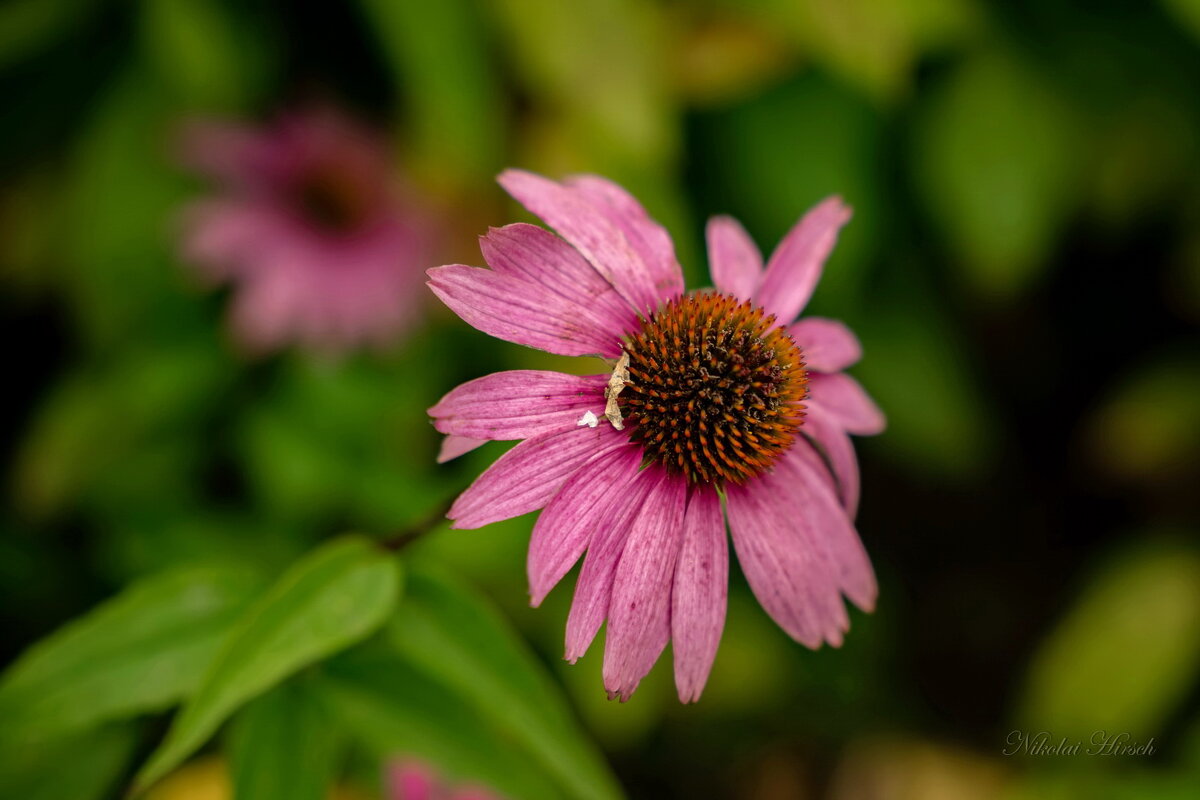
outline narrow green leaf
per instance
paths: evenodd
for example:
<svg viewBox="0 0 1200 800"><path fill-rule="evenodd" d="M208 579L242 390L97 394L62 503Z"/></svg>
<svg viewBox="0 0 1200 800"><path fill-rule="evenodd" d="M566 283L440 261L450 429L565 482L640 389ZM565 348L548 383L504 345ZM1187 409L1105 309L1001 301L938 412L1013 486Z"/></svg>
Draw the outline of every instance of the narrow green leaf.
<svg viewBox="0 0 1200 800"><path fill-rule="evenodd" d="M251 40L245 18L235 18L225 4L211 0L147 0L142 5L141 23L144 47L153 66L190 107L230 110L245 107L265 80L265 56L272 47L260 30Z"/></svg>
<svg viewBox="0 0 1200 800"><path fill-rule="evenodd" d="M509 798L559 798L564 796L546 774L532 763L523 749L482 717L462 698L405 661L392 650L375 648L347 653L322 665L318 687L332 715L381 762L408 755L433 763L454 780L480 783Z"/></svg>
<svg viewBox="0 0 1200 800"><path fill-rule="evenodd" d="M288 681L254 700L234 718L230 732L229 747L234 795L239 800L321 800L326 797L333 778L338 749L338 735L320 704L314 699L306 682Z"/></svg>
<svg viewBox="0 0 1200 800"><path fill-rule="evenodd" d="M200 686L180 712L166 738L139 773L135 785L138 792L163 776L203 744L238 707L295 672L336 652L368 635L384 621L395 603L399 587L399 570L395 561L363 538L344 538L321 547L288 570L259 602L246 611L201 681Z"/></svg>
<svg viewBox="0 0 1200 800"><path fill-rule="evenodd" d="M1035 656L1017 720L1028 731L1048 730L1057 736L1087 742L1098 730L1113 735L1126 733L1138 744L1162 733L1164 721L1195 683L1196 670L1200 665L1200 554L1190 547L1153 543L1123 554L1100 572Z"/></svg>
<svg viewBox="0 0 1200 800"><path fill-rule="evenodd" d="M130 723L116 723L46 741L25 741L0 747L0 797L24 800L99 800L111 796L115 784L132 754L137 741L135 726Z"/></svg>
<svg viewBox="0 0 1200 800"><path fill-rule="evenodd" d="M451 174L470 181L489 175L501 166L500 141L497 134L502 128L499 94L494 71L488 63L484 29L474 3L464 0L445 0L435 3L410 3L381 0L360 0L359 4L400 89L404 94L409 118L414 121L414 164L430 166L430 179Z"/></svg>
<svg viewBox="0 0 1200 800"><path fill-rule="evenodd" d="M165 709L193 690L219 648L221 640L261 586L259 578L245 568L205 567L174 570L142 580L31 648L7 671L0 683L0 739L44 737L83 729L102 721Z"/></svg>
<svg viewBox="0 0 1200 800"><path fill-rule="evenodd" d="M555 685L497 612L481 599L445 577L423 571L413 575L406 600L387 630L401 653L420 670L466 699L498 728L509 733L572 797L594 799L621 797L621 790L598 751L584 734Z"/></svg>

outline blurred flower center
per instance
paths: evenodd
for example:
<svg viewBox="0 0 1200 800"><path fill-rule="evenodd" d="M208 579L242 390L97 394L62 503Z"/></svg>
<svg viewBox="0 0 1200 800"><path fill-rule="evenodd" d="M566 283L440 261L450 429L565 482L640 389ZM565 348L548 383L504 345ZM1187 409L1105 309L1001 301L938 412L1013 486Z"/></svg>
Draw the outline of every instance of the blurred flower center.
<svg viewBox="0 0 1200 800"><path fill-rule="evenodd" d="M668 301L627 342L629 379L617 399L627 423L632 426L631 439L643 446L646 462L661 461L670 472L681 473L692 483L742 483L769 468L791 445L803 420L803 400L807 393L807 376L801 352L788 332L762 309L727 295L711 292Z"/></svg>
<svg viewBox="0 0 1200 800"><path fill-rule="evenodd" d="M364 223L371 206L370 193L359 176L346 169L333 164L316 165L300 177L294 189L296 202L304 218L319 228L333 233L349 233L359 228Z"/></svg>

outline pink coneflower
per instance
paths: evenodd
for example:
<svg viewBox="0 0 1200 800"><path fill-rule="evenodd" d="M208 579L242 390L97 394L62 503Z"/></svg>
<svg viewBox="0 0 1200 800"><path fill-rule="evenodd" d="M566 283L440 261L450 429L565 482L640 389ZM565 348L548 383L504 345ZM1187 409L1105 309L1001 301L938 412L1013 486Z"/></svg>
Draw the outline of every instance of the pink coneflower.
<svg viewBox="0 0 1200 800"><path fill-rule="evenodd" d="M183 133L183 161L218 184L218 193L186 209L183 243L185 256L213 280L234 284L232 324L239 342L256 352L293 344L323 351L342 351L364 344L384 345L410 325L421 301L422 270L431 256L431 220L400 185L383 143L335 111L324 108L293 112L263 126L211 121L191 123Z"/></svg>
<svg viewBox="0 0 1200 800"><path fill-rule="evenodd" d="M438 430L449 435L443 457L461 453L483 440L524 439L490 466L457 500L448 515L456 528L473 528L543 508L532 534L527 569L535 607L586 551L566 629L566 659L581 657L604 622L609 623L602 672L609 695L627 699L672 639L676 682L681 701L697 700L706 682L725 621L728 562L726 520L743 570L757 599L784 630L806 646L839 645L850 622L841 595L871 611L877 591L872 568L851 521L858 501L858 470L849 434L875 434L885 427L882 415L854 380L841 372L862 354L854 334L837 321L811 317L789 325L807 303L849 210L835 197L820 203L787 235L766 266L746 232L731 218L714 218L707 232L715 288L687 295L669 235L620 187L594 176L574 177L561 184L523 171L507 171L498 180L508 192L562 235L525 223L491 230L480 242L490 270L452 264L430 270L432 290L468 323L493 336L562 355L597 355L611 361L603 374L581 377L545 371L520 370L493 374L457 387L430 410Z"/></svg>
<svg viewBox="0 0 1200 800"><path fill-rule="evenodd" d="M394 762L388 769L386 797L390 800L502 800L499 796L487 789L469 785L453 787L445 781L429 766L420 762L409 760Z"/></svg>

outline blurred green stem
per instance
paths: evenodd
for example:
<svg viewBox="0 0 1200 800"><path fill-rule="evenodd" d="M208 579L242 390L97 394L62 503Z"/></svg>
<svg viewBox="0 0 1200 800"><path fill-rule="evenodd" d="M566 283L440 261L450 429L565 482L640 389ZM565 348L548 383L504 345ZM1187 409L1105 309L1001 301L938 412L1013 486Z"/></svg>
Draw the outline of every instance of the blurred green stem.
<svg viewBox="0 0 1200 800"><path fill-rule="evenodd" d="M450 508L450 503L445 503L429 515L408 528L396 532L380 540L380 545L386 550L393 552L400 551L419 538L430 532L446 519Z"/></svg>

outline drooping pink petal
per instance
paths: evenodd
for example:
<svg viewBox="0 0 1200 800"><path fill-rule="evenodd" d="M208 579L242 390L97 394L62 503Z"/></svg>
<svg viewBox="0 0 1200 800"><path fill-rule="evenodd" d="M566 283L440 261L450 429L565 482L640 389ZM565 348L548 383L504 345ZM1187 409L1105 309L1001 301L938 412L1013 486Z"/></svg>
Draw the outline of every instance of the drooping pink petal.
<svg viewBox="0 0 1200 800"><path fill-rule="evenodd" d="M450 434L443 438L436 461L439 464L448 462L487 443L487 439L478 439Z"/></svg>
<svg viewBox="0 0 1200 800"><path fill-rule="evenodd" d="M660 304L660 294L655 284L653 272L617 225L583 193L540 176L520 170L505 170L497 179L506 191L557 231L584 256L601 275L640 313L649 316Z"/></svg>
<svg viewBox="0 0 1200 800"><path fill-rule="evenodd" d="M605 514L603 522L594 530L576 586L566 627L565 659L573 663L585 653L608 614L615 572L632 525L651 491L655 489L663 478L663 471L659 467L652 466L638 472L632 481L624 487L615 486L605 501L609 513Z"/></svg>
<svg viewBox="0 0 1200 800"><path fill-rule="evenodd" d="M838 586L842 592L864 611L872 611L878 590L872 566L855 528L823 476L826 466L810 447L794 447L777 466L777 474L793 490L791 495L799 511L798 521L811 546L827 556L832 565Z"/></svg>
<svg viewBox="0 0 1200 800"><path fill-rule="evenodd" d="M613 350L601 354L607 356L617 356L616 335L636 329L637 312L587 261L577 250L553 233L543 228L525 223L515 223L499 228L492 228L479 242L487 264L497 272L541 284L577 305L591 309L614 335Z"/></svg>
<svg viewBox="0 0 1200 800"><path fill-rule="evenodd" d="M709 220L706 230L708 253L713 282L718 291L743 299L753 297L762 279L763 265L761 253L749 235L737 220L728 216L716 216Z"/></svg>
<svg viewBox="0 0 1200 800"><path fill-rule="evenodd" d="M666 229L652 219L640 203L624 189L615 183L594 175L577 175L569 178L565 184L584 195L618 227L649 270L655 290L660 301L677 297L683 293L684 285L682 270L676 258L672 239Z"/></svg>
<svg viewBox="0 0 1200 800"><path fill-rule="evenodd" d="M609 524L614 513L614 507L636 476L641 462L641 450L634 446L610 450L589 461L570 476L540 515L533 529L528 553L527 568L532 605L536 607L579 559L592 541L594 532Z"/></svg>
<svg viewBox="0 0 1200 800"><path fill-rule="evenodd" d="M619 350L618 340L623 331L613 330L590 309L565 299L542 285L486 269L457 265L448 265L428 270L429 286L442 301L470 325L497 338L563 355L611 354Z"/></svg>
<svg viewBox="0 0 1200 800"><path fill-rule="evenodd" d="M886 426L886 417L857 381L843 373L811 375L809 383L810 396L807 402L810 407L819 407L848 432L857 435L874 435L882 432Z"/></svg>
<svg viewBox="0 0 1200 800"><path fill-rule="evenodd" d="M437 430L443 433L492 440L522 439L548 432L565 430L575 424L587 409L602 418L605 402L603 391L610 376L577 376L551 371L515 370L492 374L461 385L450 392L428 411Z"/></svg>
<svg viewBox="0 0 1200 800"><path fill-rule="evenodd" d="M827 412L819 406L809 405L801 432L818 447L832 470L830 474L841 502L851 520L856 517L860 492L860 476L857 460L852 441L839 424L829 418ZM798 442L795 446L800 448L804 444Z"/></svg>
<svg viewBox="0 0 1200 800"><path fill-rule="evenodd" d="M658 658L669 640L672 584L682 539L687 483L684 478L665 474L659 483L652 489L632 525L615 572L608 616L608 628L603 667L604 684L609 696L627 700Z"/></svg>
<svg viewBox="0 0 1200 800"><path fill-rule="evenodd" d="M826 373L839 372L858 362L862 356L862 347L854 333L844 324L835 320L817 317L806 317L790 326L789 330L795 342L801 349L808 369Z"/></svg>
<svg viewBox="0 0 1200 800"><path fill-rule="evenodd" d="M392 764L388 770L388 800L433 800L438 781L432 770L425 765L411 761Z"/></svg>
<svg viewBox="0 0 1200 800"><path fill-rule="evenodd" d="M479 528L489 523L521 515L545 506L571 474L590 459L610 449L628 445L627 437L608 425L600 425L595 428L575 427L562 432L545 434L526 439L501 456L458 497L447 516L454 521L452 527L459 529Z"/></svg>
<svg viewBox="0 0 1200 800"><path fill-rule="evenodd" d="M674 661L675 681L680 701L686 703L698 700L707 681L718 647L725 622L728 584L728 550L720 498L710 486L698 486L692 492L683 523L683 541L674 575L671 606L671 633Z"/></svg>
<svg viewBox="0 0 1200 800"><path fill-rule="evenodd" d="M818 648L824 640L835 646L841 645L843 631L848 627L848 618L840 596L834 565L830 564L812 529L813 523L798 500L798 493L777 471L762 476L744 486L730 485L727 490L727 509L733 541L744 573L756 598L768 613L789 635L810 648Z"/></svg>
<svg viewBox="0 0 1200 800"><path fill-rule="evenodd" d="M829 197L808 212L785 237L769 259L763 281L753 299L775 317L780 324L787 324L794 320L807 303L820 277L825 261L835 245L839 229L850 219L851 211L838 197Z"/></svg>

